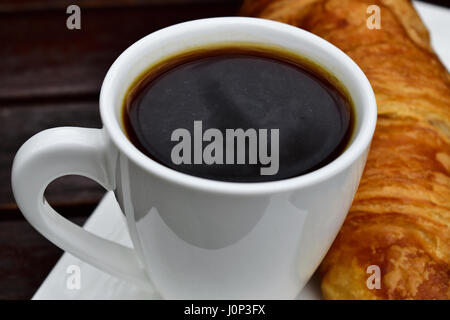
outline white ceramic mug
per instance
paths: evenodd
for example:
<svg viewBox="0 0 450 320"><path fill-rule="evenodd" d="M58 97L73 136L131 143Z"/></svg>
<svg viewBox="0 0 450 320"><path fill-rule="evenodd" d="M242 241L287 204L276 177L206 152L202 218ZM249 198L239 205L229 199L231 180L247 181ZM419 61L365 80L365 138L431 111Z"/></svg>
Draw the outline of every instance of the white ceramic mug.
<svg viewBox="0 0 450 320"><path fill-rule="evenodd" d="M152 283L164 298L212 299L290 299L296 296L311 276L328 250L346 216L359 183L376 122L376 101L368 80L356 64L344 53L326 41L306 31L281 23L254 18L231 17L196 20L172 26L148 35L128 48L112 65L103 83L100 98L100 109L103 129L64 127L46 130L29 139L19 150L13 164L12 185L17 204L30 223L48 239L63 249L101 269L144 286ZM163 58L187 49L226 42L253 43L280 47L303 56L324 67L346 87L354 103L356 113L355 132L349 146L336 160L313 172L285 180L256 183L241 183L214 181L181 173L164 166L145 156L126 138L121 121L122 100L132 82L149 66ZM127 248L94 235L63 218L48 205L43 196L46 187L53 179L69 174L77 174L91 178L109 190L113 190L124 214L134 248Z"/></svg>

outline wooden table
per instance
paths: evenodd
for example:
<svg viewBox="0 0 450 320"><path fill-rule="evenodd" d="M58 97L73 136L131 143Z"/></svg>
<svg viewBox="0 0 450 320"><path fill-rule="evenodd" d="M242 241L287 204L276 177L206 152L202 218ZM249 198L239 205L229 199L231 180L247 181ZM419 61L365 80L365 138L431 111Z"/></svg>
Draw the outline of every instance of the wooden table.
<svg viewBox="0 0 450 320"><path fill-rule="evenodd" d="M193 0L196 4L167 4L165 0L155 1L164 4L156 5L154 0L3 0L0 4L0 299L26 299L31 297L63 252L38 234L25 220L15 204L10 185L10 174L13 157L20 146L32 135L47 128L62 126L101 127L98 109L98 96L102 80L111 64L122 51L138 39L158 29L183 21L206 17L234 15L240 6L240 0ZM57 180L50 185L46 193L47 200L67 218L79 224L83 223L104 194L104 190L95 183L85 178L69 176ZM81 30L67 30L66 25L66 7L74 2L81 7ZM170 0L171 3L181 3L185 0ZM444 4L447 0L434 0Z"/></svg>

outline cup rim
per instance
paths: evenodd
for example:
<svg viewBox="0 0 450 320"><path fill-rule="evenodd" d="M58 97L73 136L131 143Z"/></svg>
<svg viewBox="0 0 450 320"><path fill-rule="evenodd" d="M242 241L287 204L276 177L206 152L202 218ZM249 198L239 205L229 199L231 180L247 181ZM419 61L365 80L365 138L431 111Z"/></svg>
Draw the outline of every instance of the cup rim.
<svg viewBox="0 0 450 320"><path fill-rule="evenodd" d="M239 195L253 195L282 192L301 188L317 184L338 174L343 171L356 161L364 152L370 144L375 129L377 117L377 109L375 97L371 86L366 76L356 63L342 51L327 41L305 30L283 23L265 19L244 17L219 17L194 20L173 25L147 35L130 46L117 58L108 71L102 85L100 95L100 114L105 130L116 147L132 161L141 168L164 180L195 190L213 193L221 193ZM170 33L183 29L184 34L190 29L224 26L237 24L276 29L277 31L290 33L296 37L300 37L318 43L328 54L346 65L358 79L357 87L365 93L365 106L366 110L361 120L360 131L353 139L351 143L343 153L325 166L306 174L286 179L263 182L231 182L214 180L195 176L174 170L159 163L146 156L129 141L122 129L113 109L115 105L110 91L112 82L120 78L120 69L132 62L127 59L143 48L145 43L152 41L159 41Z"/></svg>

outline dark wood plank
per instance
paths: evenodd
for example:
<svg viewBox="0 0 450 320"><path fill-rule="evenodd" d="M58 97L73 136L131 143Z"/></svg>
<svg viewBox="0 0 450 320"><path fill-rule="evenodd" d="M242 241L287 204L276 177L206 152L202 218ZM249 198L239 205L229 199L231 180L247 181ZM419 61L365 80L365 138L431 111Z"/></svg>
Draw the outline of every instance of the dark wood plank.
<svg viewBox="0 0 450 320"><path fill-rule="evenodd" d="M16 206L11 190L10 177L12 162L15 154L21 145L29 138L36 133L48 128L59 126L76 126L100 128L101 126L97 101L90 101L66 102L49 102L32 104L23 106L11 105L1 105L0 110L0 137L3 137L0 141L0 182L0 211L14 210ZM61 178L51 184L46 195L51 205L62 206L86 204L95 205L104 193L103 189L96 183L85 178L71 176Z"/></svg>
<svg viewBox="0 0 450 320"><path fill-rule="evenodd" d="M208 4L235 3L239 3L241 0L74 0L48 0L44 1L40 0L3 0L0 4L0 12L10 12L38 10L60 9L64 9L73 4L80 6L80 8L100 8L123 7L143 6L174 5L187 4L185 3Z"/></svg>
<svg viewBox="0 0 450 320"><path fill-rule="evenodd" d="M88 8L82 10L81 30L67 30L66 25L67 14L63 11L57 10L10 13L0 13L0 97L0 101L13 101L19 99L33 99L52 96L91 96L98 93L103 78L109 67L122 51L134 42L146 35L163 27L184 21L213 16L233 15L239 6L232 4L212 4L182 5L175 8L170 6L117 8L103 9Z"/></svg>
<svg viewBox="0 0 450 320"><path fill-rule="evenodd" d="M0 4L0 12L11 12L36 10L65 9L68 5L76 4L83 8L101 8L143 6L173 5L175 6L188 3L205 4L212 4L235 3L240 4L244 0L48 0L44 1L40 0L3 0ZM419 0L419 1L446 7L450 7L450 1L446 0Z"/></svg>
<svg viewBox="0 0 450 320"><path fill-rule="evenodd" d="M20 221L0 221L0 300L9 299L30 299L34 293L43 281L63 252L34 230L25 220ZM71 220L81 226L85 222L85 218L76 218Z"/></svg>
<svg viewBox="0 0 450 320"><path fill-rule="evenodd" d="M82 202L75 202L63 205L52 204L52 207L60 214L65 217L69 219L78 218L85 218L91 215L96 208L98 204L99 200L89 202L86 201ZM7 221L25 221L25 219L21 212L18 208L12 208L10 209L6 209L0 210L0 230L2 227L2 222Z"/></svg>

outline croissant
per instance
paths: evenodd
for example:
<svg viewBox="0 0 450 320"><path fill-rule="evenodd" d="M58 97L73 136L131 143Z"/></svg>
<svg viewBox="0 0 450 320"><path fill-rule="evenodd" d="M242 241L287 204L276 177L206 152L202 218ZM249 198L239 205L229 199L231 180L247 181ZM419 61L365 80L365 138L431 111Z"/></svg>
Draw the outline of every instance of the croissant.
<svg viewBox="0 0 450 320"><path fill-rule="evenodd" d="M375 92L378 108L378 122L362 179L353 203L343 226L320 267L322 294L327 299L450 299L450 75L431 48L429 34L409 0L246 0L241 11L241 15L261 17L285 22L309 31L331 42L351 57L366 74ZM369 5L377 5L380 10L380 29L369 29L367 25ZM378 267L378 285L369 285L373 266Z"/></svg>

